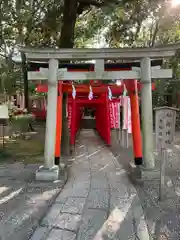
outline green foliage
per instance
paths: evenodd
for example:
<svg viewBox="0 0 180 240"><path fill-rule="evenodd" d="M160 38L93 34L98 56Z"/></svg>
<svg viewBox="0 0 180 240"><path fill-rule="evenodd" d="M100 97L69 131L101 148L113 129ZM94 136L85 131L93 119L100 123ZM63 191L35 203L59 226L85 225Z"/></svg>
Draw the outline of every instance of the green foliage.
<svg viewBox="0 0 180 240"><path fill-rule="evenodd" d="M68 1L72 4L78 4L77 9L77 16L75 28L72 32L75 36L74 47L80 47L93 46L98 43L101 44L104 39L107 46L114 47L129 46L127 47L144 46L153 46L157 44L170 43L174 43L180 39L180 8L170 8L167 4L165 0L152 1L148 0L131 0L127 1L123 0L104 1L90 0L78 0L78 2L74 0L22 0L2 0L0 4L3 10L0 14L0 52L4 63L0 70L0 91L11 94L15 89L14 85L18 86L21 81L21 73L20 69L16 69L12 60L13 55L17 53L16 45L19 44L37 46L41 46L58 47L60 43L64 3ZM164 82L156 80L157 89L154 96L154 102L160 104L165 103L164 95L172 93L176 96L175 92L179 91L179 81L180 73L179 58L174 58L167 62L167 66L173 68L174 76L173 83L169 80ZM35 92L31 89L32 95ZM64 30L69 31L68 27Z"/></svg>
<svg viewBox="0 0 180 240"><path fill-rule="evenodd" d="M104 13L103 13L102 9L97 9L94 7L89 9L89 11L83 15L80 15L77 20L76 22L75 35L75 46L78 47L84 47L88 45L92 44L93 37L94 39L98 33L99 30L103 28L107 24L107 20Z"/></svg>
<svg viewBox="0 0 180 240"><path fill-rule="evenodd" d="M6 95L13 95L20 86L22 76L21 75L21 70L15 67L14 64L8 64L7 62L3 62L1 65L0 72L0 91L1 95L3 93Z"/></svg>

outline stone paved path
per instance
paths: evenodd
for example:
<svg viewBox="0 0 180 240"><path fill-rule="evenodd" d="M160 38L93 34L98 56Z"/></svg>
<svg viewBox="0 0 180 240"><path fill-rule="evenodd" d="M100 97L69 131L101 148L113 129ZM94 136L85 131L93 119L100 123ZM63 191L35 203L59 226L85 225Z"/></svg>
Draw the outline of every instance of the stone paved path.
<svg viewBox="0 0 180 240"><path fill-rule="evenodd" d="M80 135L76 145L76 150L75 157L70 160L69 165L69 180L51 208L30 240L107 240L111 239L116 240L149 240L149 236L142 209L135 189L129 181L126 173L122 167L114 157L108 148L104 146L100 140L93 131L83 130Z"/></svg>

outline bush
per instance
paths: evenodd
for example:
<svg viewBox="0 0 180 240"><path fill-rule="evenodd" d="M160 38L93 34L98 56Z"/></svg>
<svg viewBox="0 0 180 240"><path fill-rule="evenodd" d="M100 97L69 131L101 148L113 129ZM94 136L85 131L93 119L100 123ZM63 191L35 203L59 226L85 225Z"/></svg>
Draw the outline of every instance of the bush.
<svg viewBox="0 0 180 240"><path fill-rule="evenodd" d="M27 132L29 128L29 126L34 120L34 115L32 114L18 114L20 115L15 115L10 117L10 122L12 125L12 127L14 131L23 132Z"/></svg>

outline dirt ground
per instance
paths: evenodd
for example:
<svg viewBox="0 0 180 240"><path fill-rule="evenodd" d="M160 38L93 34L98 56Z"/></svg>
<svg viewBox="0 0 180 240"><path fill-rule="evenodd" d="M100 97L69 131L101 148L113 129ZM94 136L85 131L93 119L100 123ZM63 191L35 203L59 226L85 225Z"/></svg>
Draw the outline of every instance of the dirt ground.
<svg viewBox="0 0 180 240"><path fill-rule="evenodd" d="M3 145L3 140L1 136L0 145L0 162L4 162L5 161L9 163L10 162L18 161L19 162L23 162L24 164L39 163L43 162L44 143L45 127L45 123L41 122L43 123L37 123L33 124L34 131L25 133L23 137L14 136L14 137L5 136L4 139L4 143Z"/></svg>

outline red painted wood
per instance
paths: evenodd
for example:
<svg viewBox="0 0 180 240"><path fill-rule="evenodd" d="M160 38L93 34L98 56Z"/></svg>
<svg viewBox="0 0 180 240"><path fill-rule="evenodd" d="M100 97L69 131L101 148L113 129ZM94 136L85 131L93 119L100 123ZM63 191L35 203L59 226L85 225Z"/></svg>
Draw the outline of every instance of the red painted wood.
<svg viewBox="0 0 180 240"><path fill-rule="evenodd" d="M62 127L62 90L57 99L57 111L56 126L56 137L55 152L55 157L60 157L60 152L61 148L60 150L61 143Z"/></svg>
<svg viewBox="0 0 180 240"><path fill-rule="evenodd" d="M140 122L139 105L138 94L137 90L134 93L130 94L131 108L131 114L132 128L132 132L133 144L134 156L136 162L136 159L142 159L142 144L141 131ZM134 82L135 89L137 89L137 81L135 79Z"/></svg>
<svg viewBox="0 0 180 240"><path fill-rule="evenodd" d="M123 89L123 85L119 86L118 86L115 84L112 85L92 86L93 92L95 94L107 93L108 91L108 86L110 86L113 95L114 94L122 94L124 87ZM88 94L89 92L89 85L81 84L77 84L79 85L75 85L76 92L77 96L79 94ZM36 90L38 92L47 92L48 90L48 86L45 84L38 84ZM63 83L63 92L67 92L68 94L72 94L72 85L70 84ZM128 85L128 92L135 91L133 83ZM140 91L142 86L143 85L139 82L137 82L138 91ZM156 90L155 89L155 85L156 84L152 83L152 91ZM58 84L58 92L61 89L60 84ZM131 81L133 81L132 79Z"/></svg>

